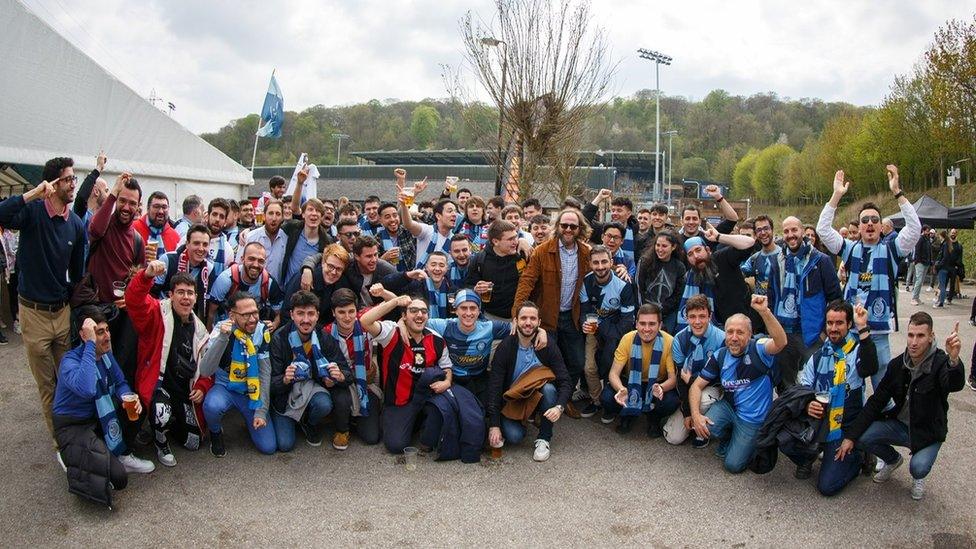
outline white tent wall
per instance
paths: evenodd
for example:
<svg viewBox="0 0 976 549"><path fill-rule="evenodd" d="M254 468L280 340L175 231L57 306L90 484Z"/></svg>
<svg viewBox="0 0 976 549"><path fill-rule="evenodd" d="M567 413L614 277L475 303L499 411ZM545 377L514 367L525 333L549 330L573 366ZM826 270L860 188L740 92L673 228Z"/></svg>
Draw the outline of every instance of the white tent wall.
<svg viewBox="0 0 976 549"><path fill-rule="evenodd" d="M142 205L145 214L146 199L152 192L161 191L167 195L170 201L169 215L174 220L178 220L182 215L182 200L192 194L200 195L205 208L209 201L215 198L223 198L239 200L245 196L240 185L221 183L206 183L197 181L165 179L134 174L141 187L143 196ZM110 190L115 183L118 173L107 169L102 176L107 182ZM76 192L88 172L75 171L79 181L76 187Z"/></svg>
<svg viewBox="0 0 976 549"><path fill-rule="evenodd" d="M92 170L97 152L102 148L109 157L108 169L113 172L128 171L147 183L146 189L151 192L153 184L170 190L171 201L176 204L187 194L238 198L246 194L244 188L254 182L249 171L151 105L141 96L100 66L16 0L0 0L0 20L4 23L0 36L0 122L0 161L41 166L54 156L72 156L80 173Z"/></svg>

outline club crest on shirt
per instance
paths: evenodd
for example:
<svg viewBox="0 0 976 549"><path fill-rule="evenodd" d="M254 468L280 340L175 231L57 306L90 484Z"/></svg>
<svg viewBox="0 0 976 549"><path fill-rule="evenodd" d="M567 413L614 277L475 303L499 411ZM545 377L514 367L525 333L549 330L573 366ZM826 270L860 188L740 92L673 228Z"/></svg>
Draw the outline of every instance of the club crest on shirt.
<svg viewBox="0 0 976 549"><path fill-rule="evenodd" d="M424 364L424 357L423 353L419 352L415 352L414 355L414 364L419 366Z"/></svg>

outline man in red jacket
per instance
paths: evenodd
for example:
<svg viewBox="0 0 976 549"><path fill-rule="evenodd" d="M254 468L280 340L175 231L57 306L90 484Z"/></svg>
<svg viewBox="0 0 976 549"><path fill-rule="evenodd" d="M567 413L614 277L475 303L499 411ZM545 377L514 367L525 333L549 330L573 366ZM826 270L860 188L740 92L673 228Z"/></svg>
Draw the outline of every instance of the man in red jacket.
<svg viewBox="0 0 976 549"><path fill-rule="evenodd" d="M141 236L146 244L147 254L147 261L158 259L165 253L175 251L181 240L180 234L170 225L168 212L169 208L169 201L167 195L160 191L155 191L148 196L146 207L147 213L133 223L133 227ZM151 253L155 247L155 256Z"/></svg>
<svg viewBox="0 0 976 549"><path fill-rule="evenodd" d="M176 465L176 460L169 446L168 434L172 434L186 449L195 450L199 448L204 425L201 406L206 393L213 385L212 377L200 377L198 364L208 342L208 332L200 319L193 313L197 288L195 280L186 273L177 273L172 277L170 299L158 300L149 295L154 278L166 271L165 263L157 260L152 262L132 278L126 290L125 303L139 337L135 389L148 410L155 437L158 458L162 464L171 467Z"/></svg>

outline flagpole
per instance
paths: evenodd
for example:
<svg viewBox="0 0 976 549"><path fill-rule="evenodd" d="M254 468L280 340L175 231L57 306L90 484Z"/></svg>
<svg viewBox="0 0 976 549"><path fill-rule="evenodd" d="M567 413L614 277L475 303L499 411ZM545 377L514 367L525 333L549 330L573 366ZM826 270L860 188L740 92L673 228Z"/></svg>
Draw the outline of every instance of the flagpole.
<svg viewBox="0 0 976 549"><path fill-rule="evenodd" d="M261 116L259 112L258 128L255 133L255 141L253 150L252 155L252 159L251 168L252 176L253 178L253 173L255 165L256 157L256 153L258 142L259 136L258 138L257 132L261 127ZM276 67L272 73L272 80L276 71Z"/></svg>

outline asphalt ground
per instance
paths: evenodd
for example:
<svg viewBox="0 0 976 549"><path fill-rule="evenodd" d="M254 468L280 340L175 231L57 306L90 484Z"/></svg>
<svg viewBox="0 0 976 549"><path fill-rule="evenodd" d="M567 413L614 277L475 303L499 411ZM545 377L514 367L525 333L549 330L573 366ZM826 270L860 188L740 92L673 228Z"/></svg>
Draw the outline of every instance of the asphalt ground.
<svg viewBox="0 0 976 549"><path fill-rule="evenodd" d="M291 453L263 457L252 448L241 420L226 420L227 457L217 460L206 449L193 453L174 447L179 466L130 477L129 487L117 493L113 512L70 495L41 418L35 389L18 336L7 330L12 343L0 349L0 477L0 545L5 546L188 546L192 545L239 546L377 545L384 546L793 546L976 547L976 393L967 388L950 396L949 436L927 481L925 499L912 501L907 464L880 486L861 476L836 498L819 497L812 480L795 481L792 464L782 456L773 473L728 475L712 452L647 439L641 424L623 438L596 420L561 419L556 426L550 461L536 464L531 458L532 429L522 447L507 447L500 463L483 460L481 464L437 463L421 456L416 471L408 472L380 447L365 447L354 437L347 452L334 451L327 441L316 449L301 441ZM940 311L924 306L935 318L940 341L959 320L967 371L976 330L968 325L969 299ZM904 292L900 300L903 318L918 309ZM904 349L904 333L892 335L892 350ZM151 456L149 448L137 448L139 455Z"/></svg>

